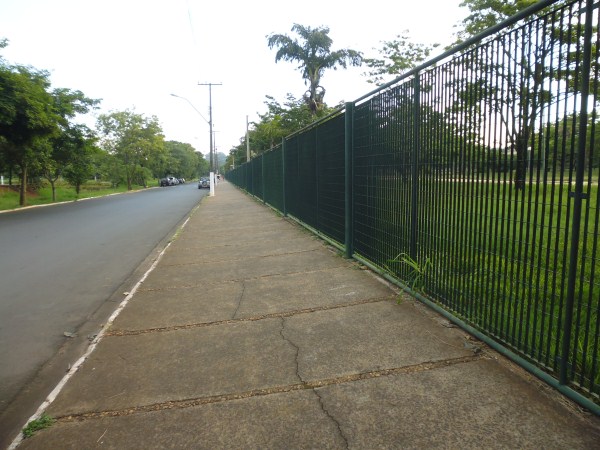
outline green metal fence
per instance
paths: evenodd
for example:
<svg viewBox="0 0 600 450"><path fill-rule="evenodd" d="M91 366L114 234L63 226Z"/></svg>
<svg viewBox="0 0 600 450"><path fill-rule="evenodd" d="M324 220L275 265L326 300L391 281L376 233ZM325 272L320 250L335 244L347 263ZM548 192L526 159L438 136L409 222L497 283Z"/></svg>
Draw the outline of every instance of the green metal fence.
<svg viewBox="0 0 600 450"><path fill-rule="evenodd" d="M283 140L281 145L227 174L228 180L303 223L398 284L597 414L600 410L600 258L598 254L600 216L598 183L600 160L600 131L597 126L600 56L598 0L567 2L543 1L507 21L352 103L304 130Z"/></svg>

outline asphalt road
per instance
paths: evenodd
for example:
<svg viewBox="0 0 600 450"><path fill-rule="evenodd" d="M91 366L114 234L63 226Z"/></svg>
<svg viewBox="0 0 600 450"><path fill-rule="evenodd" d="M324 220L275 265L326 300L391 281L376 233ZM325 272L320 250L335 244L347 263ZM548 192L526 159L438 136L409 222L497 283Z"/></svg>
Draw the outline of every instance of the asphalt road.
<svg viewBox="0 0 600 450"><path fill-rule="evenodd" d="M66 364L74 362L85 349L88 333L95 333L124 296L122 292L136 282L135 275L150 258L164 246L180 224L208 191L197 189L197 182L183 185L151 189L144 191L0 214L0 434L7 429L1 424L8 416L32 413L66 371ZM75 334L75 338L66 337L65 332Z"/></svg>

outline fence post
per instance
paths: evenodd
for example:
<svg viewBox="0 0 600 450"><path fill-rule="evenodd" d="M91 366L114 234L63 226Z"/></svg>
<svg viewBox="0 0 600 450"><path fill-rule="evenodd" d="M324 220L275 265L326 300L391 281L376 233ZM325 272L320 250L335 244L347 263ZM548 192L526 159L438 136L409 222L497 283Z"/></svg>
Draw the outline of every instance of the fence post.
<svg viewBox="0 0 600 450"><path fill-rule="evenodd" d="M318 134L318 126L313 129L314 136L315 156L315 184L316 190L315 201L316 215L314 225L317 229L320 229L320 191L319 187L320 179L320 166Z"/></svg>
<svg viewBox="0 0 600 450"><path fill-rule="evenodd" d="M419 172L418 167L420 155L420 72L414 73L413 88L414 101L413 122L413 148L411 162L412 190L411 203L411 238L409 252L412 259L417 262L418 219L418 200L419 178Z"/></svg>
<svg viewBox="0 0 600 450"><path fill-rule="evenodd" d="M566 298L565 312L560 366L559 381L562 385L568 384L569 380L568 372L569 354L571 343L572 326L578 264L577 265L580 235L582 208L582 202L588 196L583 191L585 172L585 148L587 143L588 97L590 93L588 80L590 76L593 26L593 0L587 0L586 9L584 36L583 61L581 72L581 105L579 118L578 131L579 138L577 152L575 187L574 192L570 192L569 196L574 199L573 219L571 232L570 257Z"/></svg>
<svg viewBox="0 0 600 450"><path fill-rule="evenodd" d="M287 213L286 190L286 165L285 136L282 140L281 148L282 158L282 182L283 204L283 208L282 212L284 217L287 217Z"/></svg>
<svg viewBox="0 0 600 450"><path fill-rule="evenodd" d="M345 105L345 258L352 258L353 254L353 194L352 190L353 184L353 130L354 108L354 103L348 101Z"/></svg>
<svg viewBox="0 0 600 450"><path fill-rule="evenodd" d="M261 163L261 183L262 199L263 203L268 203L266 202L265 187L265 153L262 154Z"/></svg>

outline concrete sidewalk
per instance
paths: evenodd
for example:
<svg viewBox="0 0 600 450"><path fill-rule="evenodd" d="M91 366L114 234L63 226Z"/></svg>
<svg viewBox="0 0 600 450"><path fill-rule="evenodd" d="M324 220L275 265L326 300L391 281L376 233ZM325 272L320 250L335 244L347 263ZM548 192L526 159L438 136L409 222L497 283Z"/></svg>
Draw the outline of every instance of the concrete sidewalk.
<svg viewBox="0 0 600 450"><path fill-rule="evenodd" d="M186 449L407 448L530 448L585 449L600 448L600 420L579 411L572 403L409 297L402 297L387 284L286 219L224 182L218 186L216 197L206 197L96 347L46 410L57 422L20 443L18 449L145 449L182 448Z"/></svg>

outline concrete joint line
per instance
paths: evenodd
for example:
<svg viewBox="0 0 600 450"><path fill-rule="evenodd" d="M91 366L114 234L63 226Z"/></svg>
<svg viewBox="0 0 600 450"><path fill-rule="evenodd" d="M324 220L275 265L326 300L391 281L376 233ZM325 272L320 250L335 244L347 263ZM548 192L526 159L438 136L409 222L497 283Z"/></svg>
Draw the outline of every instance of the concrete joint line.
<svg viewBox="0 0 600 450"><path fill-rule="evenodd" d="M256 260L276 257L293 255L312 252L319 250L321 248L313 248L315 249L310 249L295 251L262 255L245 257L240 258L222 259L215 259L211 260L211 263L237 262L241 261ZM165 264L163 265L173 267L188 266L196 266L201 265L203 266L207 263L203 262L203 263L192 262L190 263L178 263Z"/></svg>
<svg viewBox="0 0 600 450"><path fill-rule="evenodd" d="M324 306L262 315L256 316L228 319L217 321L195 323L191 324L169 326L138 330L119 330L111 329L105 333L105 337L114 337L129 336L153 333L177 331L182 330L215 326L227 325L242 322L251 322L269 319L287 317L337 309L395 300L396 295L361 300L333 305Z"/></svg>
<svg viewBox="0 0 600 450"><path fill-rule="evenodd" d="M483 358L480 353L479 355L467 356L435 361L431 361L408 366L379 370L327 379L302 382L283 386L276 386L269 388L259 389L243 392L163 402L149 405L137 406L119 410L110 410L79 413L55 418L58 423L63 423L124 416L169 410L184 409L206 405L263 396L286 393L304 390L315 390L319 388L389 376L396 376L406 374L416 373L443 368L459 364L475 362Z"/></svg>
<svg viewBox="0 0 600 450"><path fill-rule="evenodd" d="M347 265L348 263L322 269L288 272L275 273L253 277L238 279L232 279L215 281L203 282L199 284L195 284L171 286L167 286L159 288L140 289L140 291L149 292L180 289L193 288L201 286L207 286L220 285L224 283L238 283L242 281L250 281L267 279L271 277L316 273L340 269L352 267Z"/></svg>

